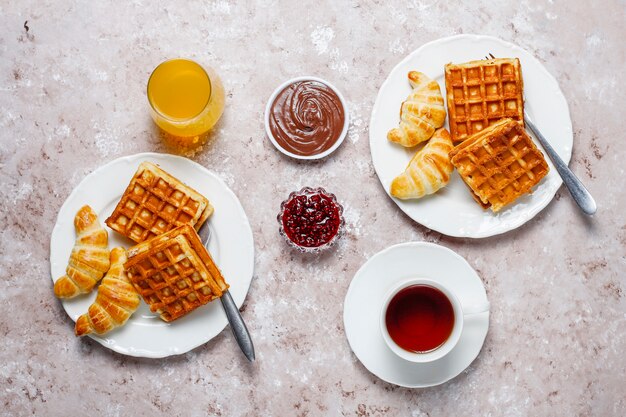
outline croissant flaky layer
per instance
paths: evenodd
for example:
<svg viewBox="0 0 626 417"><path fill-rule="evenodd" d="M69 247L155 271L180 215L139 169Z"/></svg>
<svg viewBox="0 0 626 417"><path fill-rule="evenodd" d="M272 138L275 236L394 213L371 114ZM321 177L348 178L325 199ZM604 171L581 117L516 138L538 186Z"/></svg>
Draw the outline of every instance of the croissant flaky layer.
<svg viewBox="0 0 626 417"><path fill-rule="evenodd" d="M439 84L422 73L415 71L410 71L408 75L409 82L413 90L406 100L402 104L400 112L400 122L398 127L389 131L387 137L389 141L394 142L406 147L411 147L427 140L434 134L435 130L444 125L446 114L443 98L440 89Z"/></svg>
<svg viewBox="0 0 626 417"><path fill-rule="evenodd" d="M69 258L66 274L56 281L54 287L55 295L60 298L70 298L81 294L90 292L108 270L110 265L109 256L107 231L101 226L95 212L87 205L81 208L75 216L74 223L77 234L75 244Z"/></svg>
<svg viewBox="0 0 626 417"><path fill-rule="evenodd" d="M449 133L444 127L437 130L428 143L419 151L414 156L409 163L404 172L393 180L391 184L390 191L392 196L402 199L409 199L420 198L426 195L434 193L443 187L449 182L451 173L453 169L448 153L454 148Z"/></svg>
<svg viewBox="0 0 626 417"><path fill-rule="evenodd" d="M98 288L98 293L95 301L89 308L87 313L80 316L75 324L75 335L80 336L92 333L103 334L125 324L128 319L138 308L140 301L139 295L129 281L123 266L127 259L125 249L117 247L111 251L110 259L111 267Z"/></svg>

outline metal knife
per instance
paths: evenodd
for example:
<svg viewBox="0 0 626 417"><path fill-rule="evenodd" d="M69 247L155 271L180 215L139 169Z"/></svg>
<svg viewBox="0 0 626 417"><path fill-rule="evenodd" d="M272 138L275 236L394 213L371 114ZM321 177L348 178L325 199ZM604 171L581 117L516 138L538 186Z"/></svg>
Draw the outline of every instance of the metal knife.
<svg viewBox="0 0 626 417"><path fill-rule="evenodd" d="M253 343L245 323L229 291L227 289L220 299L225 312L233 334L240 348L248 360L251 362L255 360L255 353ZM206 221L199 230L198 233L204 246L208 249L208 245L211 237L211 232L208 221Z"/></svg>

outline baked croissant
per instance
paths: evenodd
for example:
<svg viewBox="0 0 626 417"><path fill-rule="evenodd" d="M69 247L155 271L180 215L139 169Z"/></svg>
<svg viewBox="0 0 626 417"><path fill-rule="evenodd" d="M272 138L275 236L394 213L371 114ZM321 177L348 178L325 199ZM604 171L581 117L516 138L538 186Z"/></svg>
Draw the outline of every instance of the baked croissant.
<svg viewBox="0 0 626 417"><path fill-rule="evenodd" d="M107 231L101 226L95 212L87 205L81 208L75 216L74 223L77 235L74 247L71 253L65 275L55 281L54 290L55 295L60 298L70 298L81 294L90 292L110 267Z"/></svg>
<svg viewBox="0 0 626 417"><path fill-rule="evenodd" d="M421 198L425 195L434 193L446 185L449 181L453 168L448 154L454 148L449 133L444 127L437 130L428 143L414 155L403 173L394 179L391 184L390 191L391 195L398 198L403 199Z"/></svg>
<svg viewBox="0 0 626 417"><path fill-rule="evenodd" d="M443 98L440 89L439 84L422 73L415 71L408 72L409 83L414 90L402 104L400 112L400 122L399 127L393 129L388 132L387 137L389 141L394 142L406 147L411 147L429 139L438 128L444 125L446 114Z"/></svg>
<svg viewBox="0 0 626 417"><path fill-rule="evenodd" d="M103 334L117 327L124 325L128 319L137 309L140 302L140 298L127 276L123 266L127 259L125 249L116 246L111 252L110 257L111 267L98 288L97 296L94 302L89 308L87 313L80 316L76 322L75 329L75 335L80 336L94 332L98 334Z"/></svg>

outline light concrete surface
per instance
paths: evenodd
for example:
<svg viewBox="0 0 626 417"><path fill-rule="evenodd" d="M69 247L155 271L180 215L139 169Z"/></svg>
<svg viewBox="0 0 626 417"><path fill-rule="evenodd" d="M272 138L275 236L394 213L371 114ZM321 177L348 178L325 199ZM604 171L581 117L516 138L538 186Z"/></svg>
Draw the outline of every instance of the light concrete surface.
<svg viewBox="0 0 626 417"><path fill-rule="evenodd" d="M388 416L622 416L626 414L625 382L626 368L626 237L623 111L626 103L620 79L626 62L624 42L625 5L623 1L386 2L284 1L237 2L217 1L20 1L0 1L0 415L54 415ZM256 344L257 362L248 365L228 330L192 352L163 360L136 359L115 354L91 340L74 338L73 324L54 297L49 268L49 239L60 205L86 174L117 157L145 151L168 152L150 118L144 89L151 70L163 59L186 56L217 69L227 91L226 110L208 145L191 157L222 177L242 201L253 228L256 251L255 276L242 312ZM480 240L448 238L412 222L387 197L374 172L369 152L368 121L377 90L395 63L427 41L459 33L482 33L509 40L532 52L558 80L569 104L575 133L571 167L595 196L600 210L592 219L582 216L564 188L534 220L506 235ZM478 271L485 284L492 307L490 330L480 356L466 371L450 382L428 390L404 389L382 382L362 366L349 349L343 329L342 303L351 278L364 261L387 246L406 241L433 241L457 251ZM351 122L348 138L336 153L322 162L297 162L280 155L265 136L262 117L266 101L279 82L303 74L317 75L335 84L349 101ZM336 194L346 210L347 234L335 250L318 257L301 256L280 240L275 219L280 202L292 191L307 185L324 187Z"/></svg>

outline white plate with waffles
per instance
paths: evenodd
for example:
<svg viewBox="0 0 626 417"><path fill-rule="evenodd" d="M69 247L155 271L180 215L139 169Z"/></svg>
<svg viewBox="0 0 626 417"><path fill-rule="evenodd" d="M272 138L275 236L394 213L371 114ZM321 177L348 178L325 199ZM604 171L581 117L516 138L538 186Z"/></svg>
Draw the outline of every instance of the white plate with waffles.
<svg viewBox="0 0 626 417"><path fill-rule="evenodd" d="M571 157L573 141L572 125L566 100L556 80L536 58L525 50L513 44L493 37L478 35L458 35L429 42L407 56L394 68L381 86L372 111L369 131L371 152L374 168L388 196L391 181L403 171L414 153L414 149L406 149L387 140L387 131L398 126L400 105L412 91L406 77L408 72L413 70L422 72L439 83L444 100L446 96L444 66L448 63L461 63L481 59L490 53L499 58L520 58L524 85L525 111L543 133L564 161L568 163ZM469 190L455 170L448 185L434 194L413 200L400 200L390 196L395 203L413 220L431 229L449 236L479 238L497 235L519 227L531 219L551 202L562 181L545 152L531 132L526 130L543 152L550 168L548 175L533 189L533 193L525 195L495 214L490 210L484 210L473 198ZM444 127L449 128L447 119Z"/></svg>
<svg viewBox="0 0 626 417"><path fill-rule="evenodd" d="M50 265L53 282L63 275L75 240L74 217L79 208L86 204L90 205L98 215L99 222L106 228L109 235L109 248L120 246L128 248L134 245L132 241L105 226L104 221L112 212L141 162L148 161L156 164L209 199L215 210L208 220L212 234L208 250L230 286L230 292L237 306L241 307L246 296L253 276L254 260L253 235L245 212L237 197L219 177L202 166L186 158L167 154L143 153L117 159L97 169L85 177L72 192L61 208L51 238ZM182 354L207 342L220 333L227 324L227 319L220 302L216 300L171 323L166 323L152 313L143 301L138 309L125 325L102 336L88 335L104 346L120 353L132 356L156 358ZM95 298L97 290L87 295L61 301L66 312L74 321L86 311Z"/></svg>

